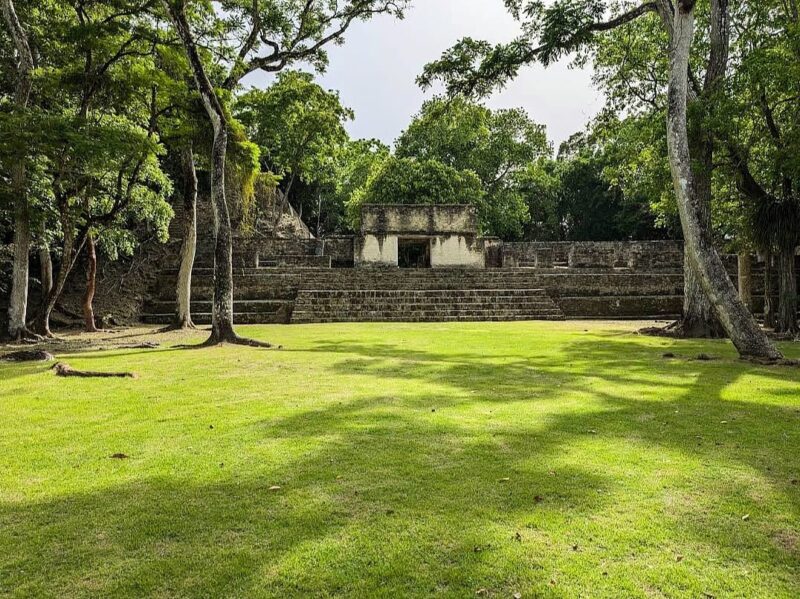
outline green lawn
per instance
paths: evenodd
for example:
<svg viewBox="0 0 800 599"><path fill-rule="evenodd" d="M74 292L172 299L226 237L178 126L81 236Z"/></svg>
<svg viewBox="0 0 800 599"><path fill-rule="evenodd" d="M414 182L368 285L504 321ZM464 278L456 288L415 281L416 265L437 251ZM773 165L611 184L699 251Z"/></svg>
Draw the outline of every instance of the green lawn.
<svg viewBox="0 0 800 599"><path fill-rule="evenodd" d="M96 351L58 356L79 369L137 371L138 380L59 379L44 364L0 365L0 596L154 596L387 597L440 595L454 597L798 597L800 589L800 369L761 367L739 362L726 342L682 342L636 336L634 323L387 324L241 327L246 334L284 345L279 352L229 346L198 351L174 349ZM721 358L711 362L691 360L701 351ZM800 346L784 346L789 355L800 358Z"/></svg>

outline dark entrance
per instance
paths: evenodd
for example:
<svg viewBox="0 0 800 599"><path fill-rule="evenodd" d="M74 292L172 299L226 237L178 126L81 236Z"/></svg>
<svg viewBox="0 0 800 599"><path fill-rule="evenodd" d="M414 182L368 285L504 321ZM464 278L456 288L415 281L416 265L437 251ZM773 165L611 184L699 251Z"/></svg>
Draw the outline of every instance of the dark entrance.
<svg viewBox="0 0 800 599"><path fill-rule="evenodd" d="M402 268L431 268L430 257L430 242L428 239L410 238L400 238L398 241L398 265Z"/></svg>

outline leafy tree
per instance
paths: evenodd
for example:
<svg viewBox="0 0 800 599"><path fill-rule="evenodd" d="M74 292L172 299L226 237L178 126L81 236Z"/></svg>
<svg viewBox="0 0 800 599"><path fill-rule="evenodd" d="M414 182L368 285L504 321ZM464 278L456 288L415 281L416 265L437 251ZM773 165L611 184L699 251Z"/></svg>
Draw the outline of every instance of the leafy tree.
<svg viewBox="0 0 800 599"><path fill-rule="evenodd" d="M544 127L533 122L522 109L492 111L482 105L457 97L450 100L436 99L427 102L407 130L403 132L397 142L396 152L399 157L415 157L421 159L433 159L460 170L469 170L477 174L481 181L485 194L483 205L483 222L488 233L506 238L516 238L522 236L523 226L531 218L517 186L517 177L534 159L550 154L551 148L547 141Z"/></svg>
<svg viewBox="0 0 800 599"><path fill-rule="evenodd" d="M232 34L239 37L238 49L223 44L222 54L230 56L231 64L221 86L226 90L233 90L244 75L254 71L279 72L297 63L310 63L319 70L323 69L328 59L324 48L331 43L340 43L349 26L356 21L369 19L380 13L401 17L407 0L350 0L346 2L326 2L292 1L279 4L254 0L229 0L222 5L226 24L232 25ZM223 102L209 75L209 57L203 58L198 49L196 33L192 26L183 0L161 0L186 51L196 85L214 132L211 156L211 193L215 219L215 256L214 297L212 305L212 332L206 344L226 342L256 344L252 341L240 339L233 329L232 233L225 189L225 173L228 130L230 119ZM205 20L220 21L204 2L191 2L192 19L200 24Z"/></svg>
<svg viewBox="0 0 800 599"><path fill-rule="evenodd" d="M355 228L359 227L361 205L373 203L402 204L472 204L478 207L479 213L483 206L484 194L479 177L471 171L457 169L434 160L419 160L412 158L391 157L386 159L370 177L363 188L354 193L347 206L351 225ZM487 224L481 219L482 226Z"/></svg>
<svg viewBox="0 0 800 599"><path fill-rule="evenodd" d="M169 181L163 176L157 157L160 149L153 127L154 70L152 57L159 33L146 15L144 4L129 1L70 4L54 0L45 9L26 12L26 23L39 67L35 74L31 107L19 122L14 114L3 114L0 124L4 132L18 131L14 145L5 145L4 151L17 149L36 170L37 180L48 192L39 196L46 216L39 223L54 223L61 239L60 262L52 287L47 286L42 308L33 325L39 334L50 335L49 318L81 249L104 231L135 215L144 220L162 217L170 211L162 199L169 189ZM152 212L154 195L160 199L160 208ZM86 326L93 329L94 323L89 313ZM89 309L92 295L87 293Z"/></svg>
<svg viewBox="0 0 800 599"><path fill-rule="evenodd" d="M288 71L278 75L277 81L266 90L253 89L236 99L235 115L245 125L249 138L259 146L264 169L282 177L283 183L282 187L284 202L291 202L291 194L296 181L308 184L325 185L331 177L334 157L339 149L349 139L343 123L353 118L353 111L341 105L338 93L325 90L314 82L311 73Z"/></svg>
<svg viewBox="0 0 800 599"><path fill-rule="evenodd" d="M8 331L12 339L19 340L31 334L26 325L28 287L29 283L28 270L31 235L30 230L29 201L27 195L26 158L24 150L12 156L13 165L11 169L11 190L14 197L14 252L11 295L10 293ZM24 112L27 108L32 86L32 73L35 66L28 35L19 20L12 0L2 0L1 8L5 25L13 41L16 55L14 102L14 111Z"/></svg>
<svg viewBox="0 0 800 599"><path fill-rule="evenodd" d="M745 224L756 247L768 256L776 255L779 274L779 301L773 324L780 333L798 334L797 312L798 308L795 256L800 239L800 149L800 103L797 98L800 87L800 44L798 38L800 19L797 2L768 1L738 6L731 49L732 61L736 67L720 96L719 117L710 125L728 154L721 166L722 172L744 199Z"/></svg>
<svg viewBox="0 0 800 599"><path fill-rule="evenodd" d="M519 177L520 185L532 216L532 223L526 231L526 237L532 239L577 240L605 240L650 239L668 236L669 232L658 225L647 195L633 189L625 189L610 179L607 173L610 166L616 166L617 156L595 136L581 133L575 135L562 145L557 159L542 158L532 165Z"/></svg>
<svg viewBox="0 0 800 599"><path fill-rule="evenodd" d="M676 196L687 248L686 301L682 326L685 332L712 332L713 322L711 306L741 354L772 358L781 355L763 333L733 290L733 286L711 241L710 203L715 144L711 131L701 126L691 137L696 168L689 159L688 136L688 111L684 110L691 84L692 98L700 98L698 105L703 115L714 117L716 105L715 100L727 69L729 42L729 13L727 0L711 0L709 38L705 74L701 83L690 66L695 0L681 0L674 6L670 0L657 0L636 5L623 3L609 19L605 3L595 0L559 0L549 5L533 0L506 0L510 12L522 22L523 35L509 43L495 46L470 39L462 40L435 62L428 65L419 81L425 87L437 79L444 82L450 94L484 95L515 77L522 66L536 62L547 65L567 54L593 45L599 33L613 31L654 14L661 23L670 53L667 140ZM685 149L682 142L684 132L687 136Z"/></svg>

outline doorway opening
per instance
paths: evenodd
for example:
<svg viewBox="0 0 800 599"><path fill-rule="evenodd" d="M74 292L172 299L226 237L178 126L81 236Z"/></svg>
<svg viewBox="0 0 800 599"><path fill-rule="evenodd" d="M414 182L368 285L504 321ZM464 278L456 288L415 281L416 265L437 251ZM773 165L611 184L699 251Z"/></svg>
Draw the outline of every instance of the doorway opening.
<svg viewBox="0 0 800 599"><path fill-rule="evenodd" d="M431 268L430 253L430 239L408 238L400 238L398 241L398 266L401 268Z"/></svg>

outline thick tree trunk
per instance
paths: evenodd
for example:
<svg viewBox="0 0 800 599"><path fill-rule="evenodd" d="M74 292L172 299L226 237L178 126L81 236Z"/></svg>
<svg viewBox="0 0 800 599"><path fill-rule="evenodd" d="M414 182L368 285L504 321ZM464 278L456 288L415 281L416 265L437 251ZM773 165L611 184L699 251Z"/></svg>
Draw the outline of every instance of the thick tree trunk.
<svg viewBox="0 0 800 599"><path fill-rule="evenodd" d="M691 263L691 262L687 251L684 260L684 295L683 314L681 319L677 324L677 334L684 338L721 338L725 336L725 332L715 315L713 307L704 290L699 277Z"/></svg>
<svg viewBox="0 0 800 599"><path fill-rule="evenodd" d="M29 208L27 194L26 169L26 157L22 155L17 157L11 168L11 190L14 197L15 210L14 227L14 251L11 295L9 299L8 320L8 331L12 339L20 339L30 334L26 327L29 279L29 258L31 239ZM34 67L33 57L26 33L20 23L12 0L1 0L1 7L5 24L12 39L17 53L15 103L17 109L23 110L27 107L32 85L31 73Z"/></svg>
<svg viewBox="0 0 800 599"><path fill-rule="evenodd" d="M86 288L82 303L82 308L85 325L86 332L97 332L93 308L93 301L96 289L97 260L95 242L91 233L87 236L86 243L87 266L86 273Z"/></svg>
<svg viewBox="0 0 800 599"><path fill-rule="evenodd" d="M198 185L192 147L188 146L182 152L182 161L184 181L183 201L184 217L181 250L181 260L176 289L177 304L176 309L176 320L172 328L195 328L191 316L191 299L192 271L194 264L196 252L197 232L196 224L197 214L197 191Z"/></svg>
<svg viewBox="0 0 800 599"><path fill-rule="evenodd" d="M776 317L775 330L780 333L793 334L798 334L798 321L797 317L798 305L797 282L795 267L795 248L780 250L778 257L779 288L778 307Z"/></svg>
<svg viewBox="0 0 800 599"><path fill-rule="evenodd" d="M740 299L713 244L711 232L702 222L702 207L698 206L695 194L687 127L688 68L690 51L694 36L694 0L678 0L675 12L675 34L671 55L668 100L667 133L670 165L682 226L687 254L691 265L713 307L718 319L738 350L741 356L773 360L781 359L782 355L757 324Z"/></svg>
<svg viewBox="0 0 800 599"><path fill-rule="evenodd" d="M692 265L688 252L685 252L684 265L684 307L682 320L679 326L680 336L690 338L720 338L725 336L724 330L716 317L711 302L702 287L699 276ZM695 143L691 145L700 157L693 171L697 212L701 226L711 232L712 224L711 216L712 184L711 175L713 167L713 142L699 126L693 133Z"/></svg>
<svg viewBox="0 0 800 599"><path fill-rule="evenodd" d="M771 328L775 328L775 309L773 299L774 278L773 273L773 256L771 252L766 252L765 257L764 284L764 325Z"/></svg>
<svg viewBox="0 0 800 599"><path fill-rule="evenodd" d="M738 253L737 267L738 265L738 290L740 299L751 312L753 311L753 292L752 269L752 258L750 252L743 251Z"/></svg>

